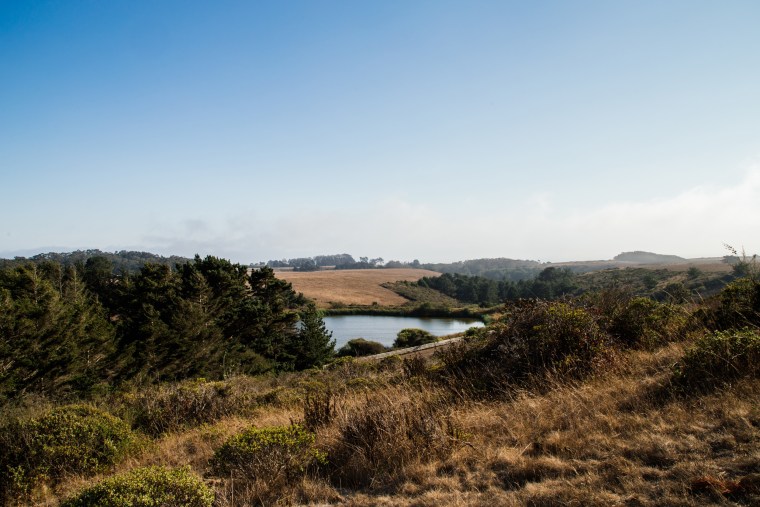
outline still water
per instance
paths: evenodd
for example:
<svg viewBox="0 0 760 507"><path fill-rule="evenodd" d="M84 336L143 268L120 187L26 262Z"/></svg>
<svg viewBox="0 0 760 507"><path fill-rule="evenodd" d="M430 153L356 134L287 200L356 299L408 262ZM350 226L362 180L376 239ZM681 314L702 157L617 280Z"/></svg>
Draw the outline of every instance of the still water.
<svg viewBox="0 0 760 507"><path fill-rule="evenodd" d="M347 315L343 316L328 316L323 319L328 330L333 332L332 336L336 343L336 349L340 348L350 340L359 337L378 342L388 347L392 346L398 332L406 328L417 328L425 330L436 336L442 336L462 332L472 327L480 327L484 325L481 321L469 319L405 317L387 316Z"/></svg>

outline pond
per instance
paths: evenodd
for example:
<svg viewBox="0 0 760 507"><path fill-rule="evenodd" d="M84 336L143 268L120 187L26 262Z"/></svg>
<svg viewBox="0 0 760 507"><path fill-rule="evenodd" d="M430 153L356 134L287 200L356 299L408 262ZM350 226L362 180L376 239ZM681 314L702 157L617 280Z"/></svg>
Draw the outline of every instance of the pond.
<svg viewBox="0 0 760 507"><path fill-rule="evenodd" d="M463 332L472 327L480 327L484 325L481 321L472 319L403 317L393 316L359 315L345 315L343 316L328 316L323 319L328 330L333 332L332 336L336 343L336 350L346 344L349 340L360 337L369 340L379 342L388 347L392 346L398 332L403 329L410 328L417 328L425 330L436 336L443 336Z"/></svg>

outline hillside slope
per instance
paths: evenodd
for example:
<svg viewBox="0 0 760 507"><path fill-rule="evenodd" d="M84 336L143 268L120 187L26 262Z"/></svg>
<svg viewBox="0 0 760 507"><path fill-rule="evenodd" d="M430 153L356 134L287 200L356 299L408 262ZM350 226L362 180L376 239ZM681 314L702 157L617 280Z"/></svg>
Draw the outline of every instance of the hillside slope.
<svg viewBox="0 0 760 507"><path fill-rule="evenodd" d="M310 272L276 271L276 276L292 284L294 291L303 293L306 297L316 301L317 305L323 308L327 308L333 305L368 305L393 306L407 304L409 300L382 285L386 283L400 281L416 281L425 276L432 277L439 276L439 273L422 269L398 269L334 270L314 271Z"/></svg>

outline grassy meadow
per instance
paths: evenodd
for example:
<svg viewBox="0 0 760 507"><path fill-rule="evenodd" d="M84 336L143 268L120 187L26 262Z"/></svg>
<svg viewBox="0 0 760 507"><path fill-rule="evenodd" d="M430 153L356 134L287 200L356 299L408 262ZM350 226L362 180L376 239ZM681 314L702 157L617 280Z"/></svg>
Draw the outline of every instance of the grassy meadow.
<svg viewBox="0 0 760 507"><path fill-rule="evenodd" d="M300 272L281 270L276 271L276 276L292 284L294 290L315 301L320 308L354 305L369 306L375 304L381 306L399 306L408 303L408 299L383 286L385 284L400 281L416 281L423 277L439 276L441 273L420 269L394 268L396 269L330 270Z"/></svg>

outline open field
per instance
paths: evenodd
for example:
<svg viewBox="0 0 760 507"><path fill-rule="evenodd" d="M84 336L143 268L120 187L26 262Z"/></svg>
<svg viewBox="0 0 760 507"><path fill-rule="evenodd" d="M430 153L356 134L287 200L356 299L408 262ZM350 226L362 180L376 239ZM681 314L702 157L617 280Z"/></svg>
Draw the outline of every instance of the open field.
<svg viewBox="0 0 760 507"><path fill-rule="evenodd" d="M421 269L369 269L367 270L330 270L309 272L277 271L276 276L291 283L295 291L303 293L308 298L315 300L318 306L324 308L328 307L333 303L344 305L371 305L375 303L382 306L394 306L406 304L409 300L382 286L383 283L399 281L416 281L423 277L440 276L440 273Z"/></svg>

